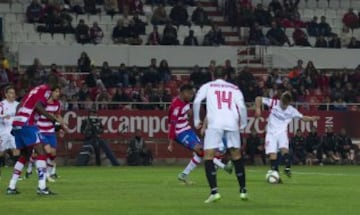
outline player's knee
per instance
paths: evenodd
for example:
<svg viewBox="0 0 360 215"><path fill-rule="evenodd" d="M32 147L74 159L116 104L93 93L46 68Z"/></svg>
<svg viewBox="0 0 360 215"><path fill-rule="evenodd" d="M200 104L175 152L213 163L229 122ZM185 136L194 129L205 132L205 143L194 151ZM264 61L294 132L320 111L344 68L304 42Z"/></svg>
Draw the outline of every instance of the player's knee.
<svg viewBox="0 0 360 215"><path fill-rule="evenodd" d="M205 150L204 157L205 160L212 160L215 156L215 149L207 149L209 150Z"/></svg>
<svg viewBox="0 0 360 215"><path fill-rule="evenodd" d="M277 158L277 154L275 153L270 153L269 155L269 159L272 160L276 160Z"/></svg>
<svg viewBox="0 0 360 215"><path fill-rule="evenodd" d="M238 160L242 158L240 150L235 148L231 148L230 151L232 159L233 160Z"/></svg>
<svg viewBox="0 0 360 215"><path fill-rule="evenodd" d="M281 148L280 150L282 155L290 153L288 152L290 151L286 148Z"/></svg>

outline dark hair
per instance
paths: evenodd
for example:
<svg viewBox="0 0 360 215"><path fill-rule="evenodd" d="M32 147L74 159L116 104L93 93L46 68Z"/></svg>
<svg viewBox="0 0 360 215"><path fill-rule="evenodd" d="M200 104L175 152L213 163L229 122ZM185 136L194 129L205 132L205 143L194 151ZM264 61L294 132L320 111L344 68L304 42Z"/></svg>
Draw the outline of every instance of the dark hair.
<svg viewBox="0 0 360 215"><path fill-rule="evenodd" d="M189 90L193 90L193 86L190 84L185 84L180 87L180 92L183 92Z"/></svg>
<svg viewBox="0 0 360 215"><path fill-rule="evenodd" d="M286 104L290 104L292 100L292 98L291 94L286 92L287 93L284 93L281 97L281 101Z"/></svg>
<svg viewBox="0 0 360 215"><path fill-rule="evenodd" d="M4 92L5 94L8 93L9 90L15 90L14 86L10 85L9 85L4 88Z"/></svg>
<svg viewBox="0 0 360 215"><path fill-rule="evenodd" d="M60 83L59 78L55 75L50 75L48 78L47 83L50 87L52 92L53 91L57 89L60 89L61 87L60 88Z"/></svg>
<svg viewBox="0 0 360 215"><path fill-rule="evenodd" d="M216 68L214 73L214 77L217 78L224 78L226 74L224 68L220 66L219 66L217 67Z"/></svg>

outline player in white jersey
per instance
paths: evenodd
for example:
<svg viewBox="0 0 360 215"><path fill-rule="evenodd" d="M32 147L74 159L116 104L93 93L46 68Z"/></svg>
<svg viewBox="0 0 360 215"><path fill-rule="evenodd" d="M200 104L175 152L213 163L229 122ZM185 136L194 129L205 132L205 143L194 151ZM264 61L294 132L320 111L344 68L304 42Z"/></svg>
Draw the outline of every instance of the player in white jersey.
<svg viewBox="0 0 360 215"><path fill-rule="evenodd" d="M296 118L305 121L315 121L320 118L317 116L305 116L298 111L297 109L290 105L292 98L290 93L286 92L281 95L280 100L262 97L257 97L255 101L256 108L255 113L255 117L261 117L261 108L263 104L269 107L270 114L268 120L266 132L265 143L265 153L269 156L270 160L271 170L279 171L277 158L277 154L279 149L283 157L286 166L285 170L285 174L289 177L291 177L291 160L289 157L289 148L288 129L288 125L292 120Z"/></svg>
<svg viewBox="0 0 360 215"><path fill-rule="evenodd" d="M0 102L0 157L3 157L6 150L11 149L13 157L15 157L19 156L19 152L20 151L16 150L15 140L14 136L11 135L12 126L12 122L16 113L17 107L19 103L14 99L16 99L16 95L15 90L12 86L7 86L4 91L5 96L4 100Z"/></svg>
<svg viewBox="0 0 360 215"><path fill-rule="evenodd" d="M205 166L207 179L212 192L209 197L205 202L206 203L214 202L221 199L221 197L217 190L216 171L213 163L213 159L216 153L216 149L221 148L220 144L224 136L227 141L227 147L230 152L236 174L240 187L240 197L243 201L247 199L247 192L245 178L245 169L240 150L240 129L244 129L247 124L247 113L243 95L237 86L225 81L226 76L223 68L219 67L216 70L214 75L216 79L203 85L198 91L193 105L194 107L194 126L199 129L203 126L200 120L200 110L201 102L206 99L207 116L208 126L205 132L204 151L205 149Z"/></svg>

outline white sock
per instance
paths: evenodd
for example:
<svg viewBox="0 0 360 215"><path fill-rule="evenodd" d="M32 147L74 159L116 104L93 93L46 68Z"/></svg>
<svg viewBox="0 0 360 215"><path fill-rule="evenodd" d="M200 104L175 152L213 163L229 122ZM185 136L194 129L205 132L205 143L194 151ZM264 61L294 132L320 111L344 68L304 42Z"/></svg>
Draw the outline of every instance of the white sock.
<svg viewBox="0 0 360 215"><path fill-rule="evenodd" d="M226 164L222 163L221 159L215 158L214 157L213 161L215 165L222 169L226 168L225 167L225 165Z"/></svg>
<svg viewBox="0 0 360 215"><path fill-rule="evenodd" d="M183 174L189 175L191 171L193 171L202 160L203 159L196 154L194 154L193 158L192 158L187 166L183 171Z"/></svg>
<svg viewBox="0 0 360 215"><path fill-rule="evenodd" d="M51 171L50 174L51 175L57 174L56 173L56 164L57 163L53 162L53 166Z"/></svg>
<svg viewBox="0 0 360 215"><path fill-rule="evenodd" d="M44 160L36 160L36 162L35 162L38 172L38 187L41 189L45 189L46 187L46 161Z"/></svg>
<svg viewBox="0 0 360 215"><path fill-rule="evenodd" d="M49 176L51 175L54 167L54 163L53 160L52 160L48 158L47 161L47 170L46 175Z"/></svg>
<svg viewBox="0 0 360 215"><path fill-rule="evenodd" d="M11 179L9 184L9 188L11 189L15 189L16 187L17 182L19 178L24 167L24 163L23 163L19 161L17 161L14 167L14 171Z"/></svg>

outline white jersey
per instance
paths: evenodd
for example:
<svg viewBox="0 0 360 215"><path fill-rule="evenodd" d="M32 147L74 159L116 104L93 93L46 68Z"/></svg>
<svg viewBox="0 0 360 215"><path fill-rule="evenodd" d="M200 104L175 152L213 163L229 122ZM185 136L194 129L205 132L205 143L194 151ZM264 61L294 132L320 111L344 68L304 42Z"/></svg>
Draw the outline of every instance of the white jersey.
<svg viewBox="0 0 360 215"><path fill-rule="evenodd" d="M268 119L267 128L267 133L273 134L286 133L287 133L288 124L295 118L303 118L303 116L297 109L290 105L284 110L281 108L280 104L280 100L262 97L262 103L270 108L270 114Z"/></svg>
<svg viewBox="0 0 360 215"><path fill-rule="evenodd" d="M14 119L16 113L17 107L19 104L19 102L15 101L10 103L8 100L4 100L0 102L0 133L10 133L12 129L12 123ZM7 118L7 116L10 116L10 118Z"/></svg>
<svg viewBox="0 0 360 215"><path fill-rule="evenodd" d="M208 124L208 128L214 129L218 129L230 131L238 131L239 128L244 129L247 124L247 112L246 107L244 102L244 98L242 93L237 86L234 85L221 79L217 79L217 80L209 82L203 85L198 91L193 105L194 111L194 125L198 127L200 120L200 110L201 102L206 99L206 103ZM239 119L241 122L240 124Z"/></svg>

